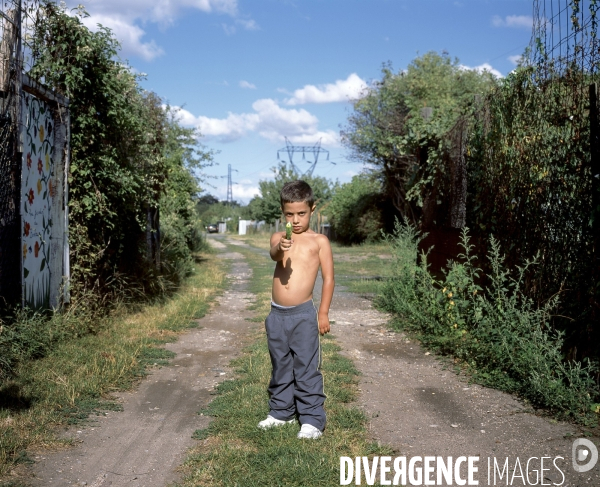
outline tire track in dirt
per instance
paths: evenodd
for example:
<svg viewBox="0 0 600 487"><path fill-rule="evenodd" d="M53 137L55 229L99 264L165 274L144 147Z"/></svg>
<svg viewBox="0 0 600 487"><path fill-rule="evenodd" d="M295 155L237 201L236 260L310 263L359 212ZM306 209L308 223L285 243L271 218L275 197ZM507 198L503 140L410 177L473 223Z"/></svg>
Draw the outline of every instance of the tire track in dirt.
<svg viewBox="0 0 600 487"><path fill-rule="evenodd" d="M540 466L540 457L564 457L556 462L566 477L562 487L600 486L600 464L587 473L576 473L572 466L572 445L575 438L584 437L579 427L535 415L525 404L513 396L499 391L468 383L466 378L459 376L402 333L391 332L386 326L389 316L374 309L370 301L336 287L330 317L334 321L332 332L345 355L351 357L362 374L360 381L361 398L358 402L369 418L369 429L373 439L393 447L397 456L440 456L444 457L479 456L479 485L488 485L488 457L492 466L491 485L534 485L536 474L532 471ZM493 457L502 465L508 457L510 476L516 470L514 482L498 481L493 483ZM549 459L545 461L544 484L562 484L562 476ZM530 480L523 484L516 463L518 458L525 476L528 458L539 457L530 462ZM598 445L598 437L592 439Z"/></svg>
<svg viewBox="0 0 600 487"><path fill-rule="evenodd" d="M82 485L97 487L120 486L163 487L179 478L177 467L183 463L188 448L194 445L193 432L208 426L209 418L198 415L198 411L208 404L215 386L232 375L228 364L239 352L257 326L245 320L251 313L245 308L253 298L245 289L252 272L241 253L225 251L226 246L210 237L209 242L221 253L220 258L230 260L229 286L207 315L198 321L199 328L193 329L180 336L177 342L169 344L165 347L177 354L168 366L150 370L148 375L135 390L119 394L118 399L123 407L123 412L110 412L81 426L67 430L64 436L73 438L77 446L58 452L42 451L36 456L29 481L35 487Z"/></svg>

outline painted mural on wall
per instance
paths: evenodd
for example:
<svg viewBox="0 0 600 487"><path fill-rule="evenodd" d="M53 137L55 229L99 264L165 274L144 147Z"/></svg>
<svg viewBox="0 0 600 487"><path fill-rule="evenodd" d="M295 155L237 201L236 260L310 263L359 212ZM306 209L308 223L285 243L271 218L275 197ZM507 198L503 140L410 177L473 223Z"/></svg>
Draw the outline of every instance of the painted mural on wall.
<svg viewBox="0 0 600 487"><path fill-rule="evenodd" d="M21 194L22 236L22 267L23 303L32 308L48 307L50 298L50 275L49 262L52 221L51 216L51 208L56 195L56 184L53 160L54 142L54 124L52 112L46 103L25 92L22 99L23 107L23 152Z"/></svg>

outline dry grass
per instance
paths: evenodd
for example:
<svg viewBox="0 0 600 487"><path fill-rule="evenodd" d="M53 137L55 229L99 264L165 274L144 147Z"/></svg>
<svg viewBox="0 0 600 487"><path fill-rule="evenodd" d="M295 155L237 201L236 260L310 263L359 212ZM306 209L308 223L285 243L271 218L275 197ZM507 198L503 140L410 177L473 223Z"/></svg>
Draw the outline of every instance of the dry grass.
<svg viewBox="0 0 600 487"><path fill-rule="evenodd" d="M239 240L245 242L250 245L257 248L268 251L270 248L270 234L265 232L263 233L257 233L246 235L241 236L237 235L232 235L231 238L235 240Z"/></svg>
<svg viewBox="0 0 600 487"><path fill-rule="evenodd" d="M146 306L133 313L122 307L101 320L97 327L97 332L59 343L47 357L21 364L14 379L2 385L0 393L0 479L8 474L15 465L27 461L27 453L40 448L61 448L67 443L56 435L56 426L84 421L90 413L119 408L110 398L111 392L130 388L144 375L146 366L165 363L170 353L160 347L163 343L175 340L182 331L196 325L196 320L204 315L210 307L210 301L224 285L225 271L215 257L207 256L197 265L194 273L174 296L159 303Z"/></svg>

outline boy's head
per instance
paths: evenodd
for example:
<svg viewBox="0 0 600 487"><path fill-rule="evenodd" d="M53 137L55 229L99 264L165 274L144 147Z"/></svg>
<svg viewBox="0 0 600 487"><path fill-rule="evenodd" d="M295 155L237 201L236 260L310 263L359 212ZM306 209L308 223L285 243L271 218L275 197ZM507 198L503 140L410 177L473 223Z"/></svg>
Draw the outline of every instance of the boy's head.
<svg viewBox="0 0 600 487"><path fill-rule="evenodd" d="M313 210L315 201L313 192L309 184L301 180L297 180L286 183L283 187L280 193L280 199L282 210L284 207L285 203L306 203L311 211Z"/></svg>
<svg viewBox="0 0 600 487"><path fill-rule="evenodd" d="M315 208L314 197L311 187L305 181L297 180L285 184L280 192L281 208L286 221L292 224L292 230L294 234L299 234L307 231L309 227L311 215Z"/></svg>

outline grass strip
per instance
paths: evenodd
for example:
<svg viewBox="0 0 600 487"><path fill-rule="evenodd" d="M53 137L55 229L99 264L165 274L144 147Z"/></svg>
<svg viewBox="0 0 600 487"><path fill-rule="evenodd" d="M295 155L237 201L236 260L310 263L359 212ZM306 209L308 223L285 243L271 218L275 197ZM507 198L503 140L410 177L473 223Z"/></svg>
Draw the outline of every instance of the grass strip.
<svg viewBox="0 0 600 487"><path fill-rule="evenodd" d="M318 440L299 440L296 436L300 425L292 424L264 431L257 428L257 423L268 415L268 401L267 386L272 372L265 334L261 332L253 343L233 364L237 378L222 383L217 388L215 398L203 413L214 418L208 429L196 431L194 437L201 441L192 449L184 466L185 477L181 485L185 487L196 486L300 486L305 487L339 485L339 456L391 455L391 450L368 441L366 427L367 419L362 411L351 403L357 398L357 378L359 373L350 359L339 354L340 349L331 336L326 335L322 341L323 364L328 422L324 435ZM253 306L259 319L264 320L269 310L271 283L273 264L264 251L235 246L235 250L245 256L254 273L248 289L257 296Z"/></svg>
<svg viewBox="0 0 600 487"><path fill-rule="evenodd" d="M225 285L225 271L216 256L206 255L196 262L194 272L175 295L132 312L122 307L101 320L95 333L60 342L44 358L29 361L20 365L13 380L3 383L0 390L0 480L17 464L29 461L26 452L42 447L55 447L70 443L57 437L56 426L76 423L87 419L90 414L120 408L110 397L111 392L128 389L145 374L146 367L165 365L174 354L160 347L166 343L174 341L181 332L197 325L197 319L205 315L213 298Z"/></svg>
<svg viewBox="0 0 600 487"><path fill-rule="evenodd" d="M393 258L389 244L385 242L364 243L359 245L347 246L332 242L332 247L335 270L336 286L342 286L354 293L372 296L379 294L385 285L386 280L390 277ZM252 246L264 250L269 250L269 235L265 233L254 233L249 235L232 237L242 241Z"/></svg>

